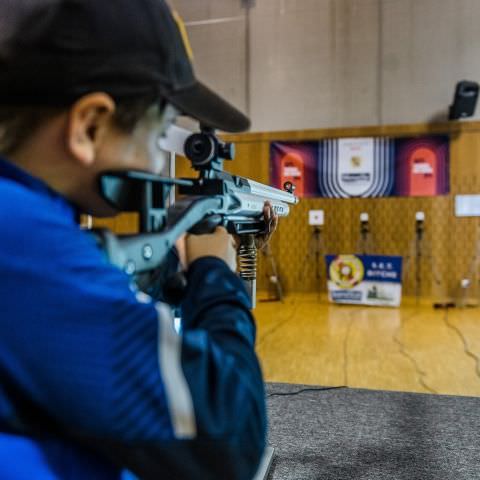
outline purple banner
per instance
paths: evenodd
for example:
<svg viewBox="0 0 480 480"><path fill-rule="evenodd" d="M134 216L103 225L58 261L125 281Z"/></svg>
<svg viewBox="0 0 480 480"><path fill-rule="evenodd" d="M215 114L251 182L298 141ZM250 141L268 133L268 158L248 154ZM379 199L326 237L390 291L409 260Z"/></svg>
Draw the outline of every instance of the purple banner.
<svg viewBox="0 0 480 480"><path fill-rule="evenodd" d="M296 142L273 142L270 148L271 158L270 163L271 185L281 189L285 182L289 181L296 185L296 194L300 197L357 198L396 196L435 196L449 193L449 137L444 135L396 139L388 137L327 139L318 141Z"/></svg>

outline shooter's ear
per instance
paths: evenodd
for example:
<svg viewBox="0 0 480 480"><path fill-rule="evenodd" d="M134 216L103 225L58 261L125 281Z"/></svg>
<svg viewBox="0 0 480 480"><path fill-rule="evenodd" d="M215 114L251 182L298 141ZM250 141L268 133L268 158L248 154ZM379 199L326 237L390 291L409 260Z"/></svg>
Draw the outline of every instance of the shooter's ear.
<svg viewBox="0 0 480 480"><path fill-rule="evenodd" d="M89 94L81 98L71 107L68 119L67 130L67 148L70 154L78 161L87 167L95 161L97 151L103 137L110 126L112 117L115 111L115 101L106 93L95 93Z"/></svg>

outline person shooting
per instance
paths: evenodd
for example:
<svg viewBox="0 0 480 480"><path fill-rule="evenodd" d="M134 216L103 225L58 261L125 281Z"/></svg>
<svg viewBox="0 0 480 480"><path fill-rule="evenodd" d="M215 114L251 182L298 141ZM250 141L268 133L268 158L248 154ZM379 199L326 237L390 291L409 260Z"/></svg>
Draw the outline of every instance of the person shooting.
<svg viewBox="0 0 480 480"><path fill-rule="evenodd" d="M118 212L102 195L98 178L107 171L163 172L166 154L157 145L179 113L188 115L210 128L239 133L249 127L249 119L195 79L182 23L163 0L128 1L68 0L0 0L1 20L14 22L0 36L0 224L0 268L4 279L0 287L0 477L12 479L117 479L127 470L139 478L188 479L250 479L256 471L265 445L266 423L263 377L254 351L255 325L250 309L250 298L236 272L236 240L221 226L210 234L178 236L177 251L188 281L182 302L182 333L175 330L171 307L137 289L126 272L111 264L91 234L78 228L79 213L105 217ZM267 204L264 213L268 234L256 233L264 241L276 227L277 217Z"/></svg>

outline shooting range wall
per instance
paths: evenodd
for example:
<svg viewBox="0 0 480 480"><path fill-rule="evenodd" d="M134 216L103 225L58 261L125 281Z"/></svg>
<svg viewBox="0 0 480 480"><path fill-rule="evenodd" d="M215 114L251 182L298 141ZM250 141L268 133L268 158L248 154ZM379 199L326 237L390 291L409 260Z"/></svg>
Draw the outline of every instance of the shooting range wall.
<svg viewBox="0 0 480 480"><path fill-rule="evenodd" d="M411 197L398 197L367 199L303 199L298 206L293 207L289 217L281 221L278 231L272 242L272 250L279 267L281 278L287 292L310 292L318 289L315 274L314 257L306 266L304 261L312 231L308 224L308 210L322 208L325 212L325 225L323 231L325 253L357 253L359 237L359 217L361 212L369 212L375 253L406 256L411 255L415 232L415 212L420 211L426 212L424 254L432 259L424 258L422 262L422 296L441 301L457 295L460 279L468 276L480 238L480 221L475 218L456 218L454 214L454 194L480 193L480 122L463 123L423 124L262 133L254 133L224 137L236 143L237 151L236 161L226 164L226 170L265 183L269 183L269 146L271 141L279 140L286 141L316 140L326 138L386 136L395 137L435 134L448 134L450 138L450 173L451 193L446 196L425 198ZM413 295L415 291L415 267L413 258L404 276L404 294ZM265 273L265 261L260 258L259 289L265 289L269 286ZM477 271L472 280L472 286L467 293L469 297L478 298L479 277ZM177 175L192 176L192 171L183 159L177 163ZM324 261L321 259L321 289L326 290Z"/></svg>
<svg viewBox="0 0 480 480"><path fill-rule="evenodd" d="M199 77L217 92L227 98L250 116L255 131L399 124L444 121L456 82L463 79L479 80L480 76L479 29L480 4L478 0L203 0L172 0L173 4L185 21L193 49L195 69Z"/></svg>

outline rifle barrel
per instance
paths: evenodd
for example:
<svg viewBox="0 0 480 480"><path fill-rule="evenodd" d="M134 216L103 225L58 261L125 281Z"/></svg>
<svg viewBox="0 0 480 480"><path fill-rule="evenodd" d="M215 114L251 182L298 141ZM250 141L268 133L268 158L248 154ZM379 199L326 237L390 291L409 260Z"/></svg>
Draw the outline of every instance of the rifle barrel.
<svg viewBox="0 0 480 480"><path fill-rule="evenodd" d="M298 197L290 193L255 181L248 179L248 182L250 186L252 194L268 198L273 201L277 201L282 202L293 204L297 204L299 201Z"/></svg>

